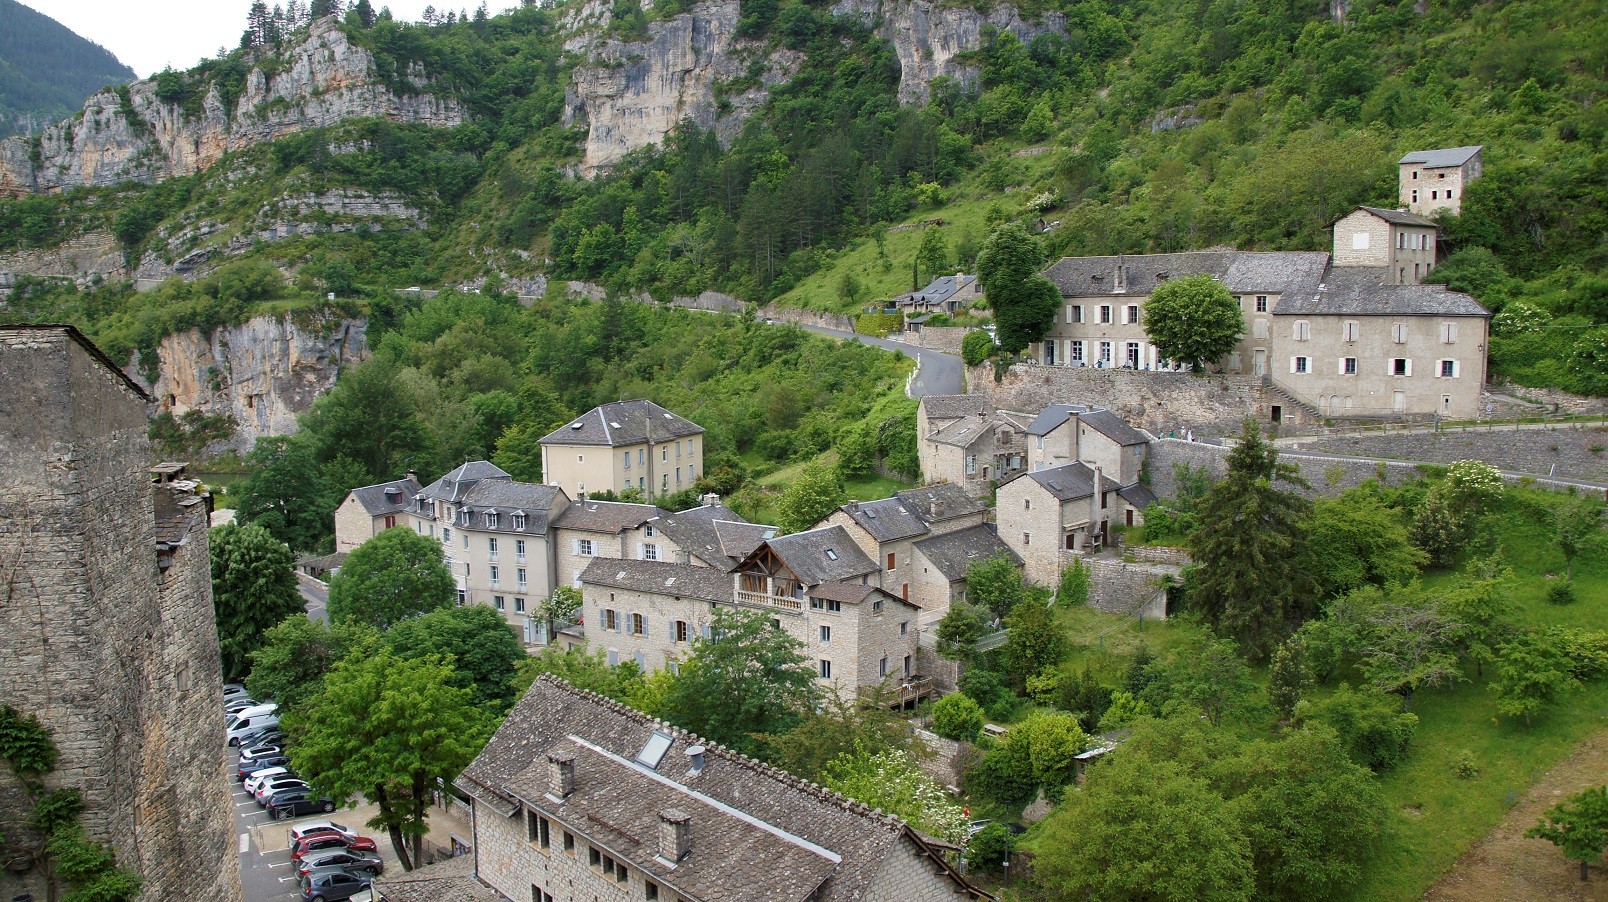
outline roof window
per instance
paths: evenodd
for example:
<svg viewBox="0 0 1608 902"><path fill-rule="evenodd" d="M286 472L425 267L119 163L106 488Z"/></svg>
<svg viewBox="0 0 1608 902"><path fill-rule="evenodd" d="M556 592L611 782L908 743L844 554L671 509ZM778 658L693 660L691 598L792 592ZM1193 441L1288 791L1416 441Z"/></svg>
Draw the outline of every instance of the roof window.
<svg viewBox="0 0 1608 902"><path fill-rule="evenodd" d="M825 553L826 557L830 560L837 560L838 556L834 549L829 548L825 549Z"/></svg>
<svg viewBox="0 0 1608 902"><path fill-rule="evenodd" d="M666 753L673 743L673 737L665 732L656 730L648 739L636 759L637 762L656 770Z"/></svg>
<svg viewBox="0 0 1608 902"><path fill-rule="evenodd" d="M582 423L577 422L570 425L571 430L578 430L582 428Z"/></svg>

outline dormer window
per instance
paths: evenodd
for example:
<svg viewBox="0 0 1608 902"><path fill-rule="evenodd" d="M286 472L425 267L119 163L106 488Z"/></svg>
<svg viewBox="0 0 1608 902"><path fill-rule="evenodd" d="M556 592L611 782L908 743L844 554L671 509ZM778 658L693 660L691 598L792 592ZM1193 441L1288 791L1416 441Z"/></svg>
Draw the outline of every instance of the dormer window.
<svg viewBox="0 0 1608 902"><path fill-rule="evenodd" d="M526 527L526 515L522 512L515 512L513 515L513 528L516 530L524 530Z"/></svg>
<svg viewBox="0 0 1608 902"><path fill-rule="evenodd" d="M496 530L499 526L500 516L497 511L491 510L486 513L487 528Z"/></svg>

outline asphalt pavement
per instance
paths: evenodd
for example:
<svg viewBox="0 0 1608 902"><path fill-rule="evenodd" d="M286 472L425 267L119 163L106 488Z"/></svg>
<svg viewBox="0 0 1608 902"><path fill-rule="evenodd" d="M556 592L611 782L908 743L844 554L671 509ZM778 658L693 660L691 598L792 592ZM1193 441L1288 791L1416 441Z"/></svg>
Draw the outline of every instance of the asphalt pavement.
<svg viewBox="0 0 1608 902"><path fill-rule="evenodd" d="M917 360L918 366L916 374L909 387L909 396L916 398L932 395L956 395L965 393L964 382L965 367L959 357L928 349L912 347L904 343L845 331L816 326L804 325L805 330L820 334L843 339L853 339L865 344L900 353Z"/></svg>
<svg viewBox="0 0 1608 902"><path fill-rule="evenodd" d="M298 590L306 602L306 608L309 618L315 621L327 621L327 592L316 588L303 581L298 579Z"/></svg>

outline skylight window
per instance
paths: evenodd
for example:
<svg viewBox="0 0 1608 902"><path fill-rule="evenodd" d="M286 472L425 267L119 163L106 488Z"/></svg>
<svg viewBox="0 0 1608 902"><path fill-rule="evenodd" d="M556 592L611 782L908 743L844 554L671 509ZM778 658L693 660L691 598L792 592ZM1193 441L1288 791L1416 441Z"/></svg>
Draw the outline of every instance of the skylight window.
<svg viewBox="0 0 1608 902"><path fill-rule="evenodd" d="M673 743L673 739L669 734L656 730L648 739L642 750L636 758L637 762L656 770Z"/></svg>
<svg viewBox="0 0 1608 902"><path fill-rule="evenodd" d="M825 550L826 557L830 560L837 560L838 556L835 550L829 548Z"/></svg>

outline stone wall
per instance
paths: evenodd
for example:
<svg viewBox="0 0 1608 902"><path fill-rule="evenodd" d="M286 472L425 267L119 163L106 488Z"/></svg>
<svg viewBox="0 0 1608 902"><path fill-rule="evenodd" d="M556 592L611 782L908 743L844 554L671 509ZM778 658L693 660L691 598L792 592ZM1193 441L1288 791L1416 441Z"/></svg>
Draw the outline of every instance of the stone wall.
<svg viewBox="0 0 1608 902"><path fill-rule="evenodd" d="M90 838L110 845L120 865L143 875L143 902L176 899L240 899L229 787L225 781L219 657L211 601L205 506L184 489L152 487L145 398L108 360L64 328L0 328L0 698L46 724L62 754L46 787L79 789L87 803L80 820ZM14 845L38 840L15 815L26 807L12 781L0 781L0 830ZM0 872L0 896L24 892L47 898L39 872ZM158 556L157 539L167 542L167 555Z"/></svg>
<svg viewBox="0 0 1608 902"><path fill-rule="evenodd" d="M854 318L845 315L795 308L779 307L773 304L761 308L757 314L763 319L796 324L802 326L811 326L851 332L855 329Z"/></svg>
<svg viewBox="0 0 1608 902"><path fill-rule="evenodd" d="M1390 458L1448 464L1458 460L1477 459L1508 471L1608 483L1608 426L1583 424L1548 428L1474 428L1427 432L1389 432L1305 439L1287 445L1289 451L1303 450L1368 457Z"/></svg>
<svg viewBox="0 0 1608 902"><path fill-rule="evenodd" d="M950 354L957 355L961 353L964 337L972 328L961 326L923 326L916 334L915 344L926 349L931 349Z"/></svg>
<svg viewBox="0 0 1608 902"><path fill-rule="evenodd" d="M1117 614L1138 614L1147 619L1163 619L1166 615L1166 587L1168 580L1178 575L1180 569L1175 566L1133 563L1102 556L1087 556L1062 551L1062 569L1069 567L1074 556L1080 558L1090 572L1089 606L1104 613Z"/></svg>

